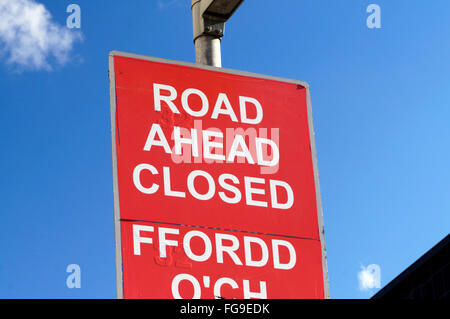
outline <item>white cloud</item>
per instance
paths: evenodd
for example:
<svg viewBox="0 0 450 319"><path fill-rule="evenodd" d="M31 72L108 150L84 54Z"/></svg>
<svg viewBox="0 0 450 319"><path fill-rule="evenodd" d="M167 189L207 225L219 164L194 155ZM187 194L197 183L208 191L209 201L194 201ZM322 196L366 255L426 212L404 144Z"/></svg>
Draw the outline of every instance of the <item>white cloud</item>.
<svg viewBox="0 0 450 319"><path fill-rule="evenodd" d="M188 2L190 6L190 2L182 0L158 0L157 3L158 8L161 9L165 9L174 6L178 6L184 5Z"/></svg>
<svg viewBox="0 0 450 319"><path fill-rule="evenodd" d="M51 15L45 7L45 6L33 0L0 0L0 48L1 58L6 58L6 63L20 69L42 70L40 69L51 70L50 61L53 60L62 65L68 61L70 52L75 41L81 40L81 34L78 32L59 25L52 21Z"/></svg>
<svg viewBox="0 0 450 319"><path fill-rule="evenodd" d="M366 267L362 265L361 264L361 269L358 273L358 276L359 286L361 290L367 290L375 288L380 288L381 286L381 270L379 265L375 264L371 264Z"/></svg>

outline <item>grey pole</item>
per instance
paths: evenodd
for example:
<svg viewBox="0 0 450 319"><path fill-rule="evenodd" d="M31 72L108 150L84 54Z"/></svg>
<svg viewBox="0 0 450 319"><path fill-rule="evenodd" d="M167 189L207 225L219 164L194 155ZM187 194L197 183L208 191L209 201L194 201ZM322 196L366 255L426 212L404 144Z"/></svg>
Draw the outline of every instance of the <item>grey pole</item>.
<svg viewBox="0 0 450 319"><path fill-rule="evenodd" d="M218 67L222 67L221 58L221 39L224 34L225 23L233 14L244 0L191 0L192 17L193 25L193 39L195 47L196 63Z"/></svg>
<svg viewBox="0 0 450 319"><path fill-rule="evenodd" d="M221 22L222 28L213 22L203 17L204 10L202 6L202 0L191 0L191 6L192 12L194 44L195 46L196 63L199 64L221 67L221 36L223 36L223 29L224 23Z"/></svg>
<svg viewBox="0 0 450 319"><path fill-rule="evenodd" d="M213 66L220 67L222 66L221 61L221 39L213 36L207 35L203 35L196 38L194 42L195 47L196 63L201 64Z"/></svg>

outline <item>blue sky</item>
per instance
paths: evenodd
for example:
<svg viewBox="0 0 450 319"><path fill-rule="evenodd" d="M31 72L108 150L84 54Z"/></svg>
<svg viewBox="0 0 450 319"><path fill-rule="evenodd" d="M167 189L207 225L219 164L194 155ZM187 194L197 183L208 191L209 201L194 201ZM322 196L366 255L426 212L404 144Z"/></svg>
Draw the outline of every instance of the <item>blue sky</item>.
<svg viewBox="0 0 450 319"><path fill-rule="evenodd" d="M379 289L360 290L357 275L363 265L378 264L381 269L381 287L386 284L446 235L450 228L450 41L449 1L390 0L380 1L286 0L277 2L265 0L246 0L227 25L222 45L223 67L307 81L311 87L311 91L326 239L331 298L368 298ZM36 52L43 55L41 63L11 62L11 48L18 43L8 42L5 27L0 23L0 200L0 298L115 298L114 231L108 73L108 52L117 50L176 60L195 62L189 0L77 1L40 1L52 16L50 21L60 26L66 41L49 41L49 46L66 45L55 58L50 51ZM64 30L68 14L65 9L72 2L81 7L81 29ZM66 266L77 263L81 268L81 289L67 289ZM381 29L369 29L366 25L367 5L377 3L381 9Z"/></svg>

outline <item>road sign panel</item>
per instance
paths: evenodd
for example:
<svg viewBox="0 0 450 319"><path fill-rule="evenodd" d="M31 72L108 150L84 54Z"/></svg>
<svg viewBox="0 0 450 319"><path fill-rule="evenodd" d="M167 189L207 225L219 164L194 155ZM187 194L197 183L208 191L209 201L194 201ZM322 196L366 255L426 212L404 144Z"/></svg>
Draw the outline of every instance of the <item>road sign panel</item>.
<svg viewBox="0 0 450 319"><path fill-rule="evenodd" d="M275 236L197 227L190 227L168 224L126 221L122 223L123 259L127 261L124 265L124 298L221 298L230 299L257 298L261 299L288 298L324 298L321 246L318 240L307 240L290 237Z"/></svg>
<svg viewBox="0 0 450 319"><path fill-rule="evenodd" d="M322 262L314 265L321 269L322 295L328 296L320 196L308 85L303 82L166 60L115 52L110 55L111 111L117 252L118 294L123 295L122 287L131 287L121 281L139 275L122 274L122 270L136 269L122 241L130 240L120 235L126 222L152 222L204 228L214 228L235 232L258 233L262 235L287 237L309 242L310 250L318 249Z"/></svg>

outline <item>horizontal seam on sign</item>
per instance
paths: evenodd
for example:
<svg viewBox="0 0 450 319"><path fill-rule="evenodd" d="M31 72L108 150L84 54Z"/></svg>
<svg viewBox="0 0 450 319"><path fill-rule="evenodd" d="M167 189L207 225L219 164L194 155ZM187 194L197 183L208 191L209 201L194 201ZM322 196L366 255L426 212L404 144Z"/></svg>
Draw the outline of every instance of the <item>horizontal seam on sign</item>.
<svg viewBox="0 0 450 319"><path fill-rule="evenodd" d="M244 231L242 230L229 229L214 227L203 226L193 225L181 224L165 222L151 221L147 220L127 219L120 219L120 221L131 222L145 222L163 224L171 225L188 227L192 227L208 229L214 229L226 231L232 231L244 233L258 234L263 235L275 236L291 238L310 240L320 241L320 238L298 237L300 236L283 235L275 234L259 232Z"/></svg>

